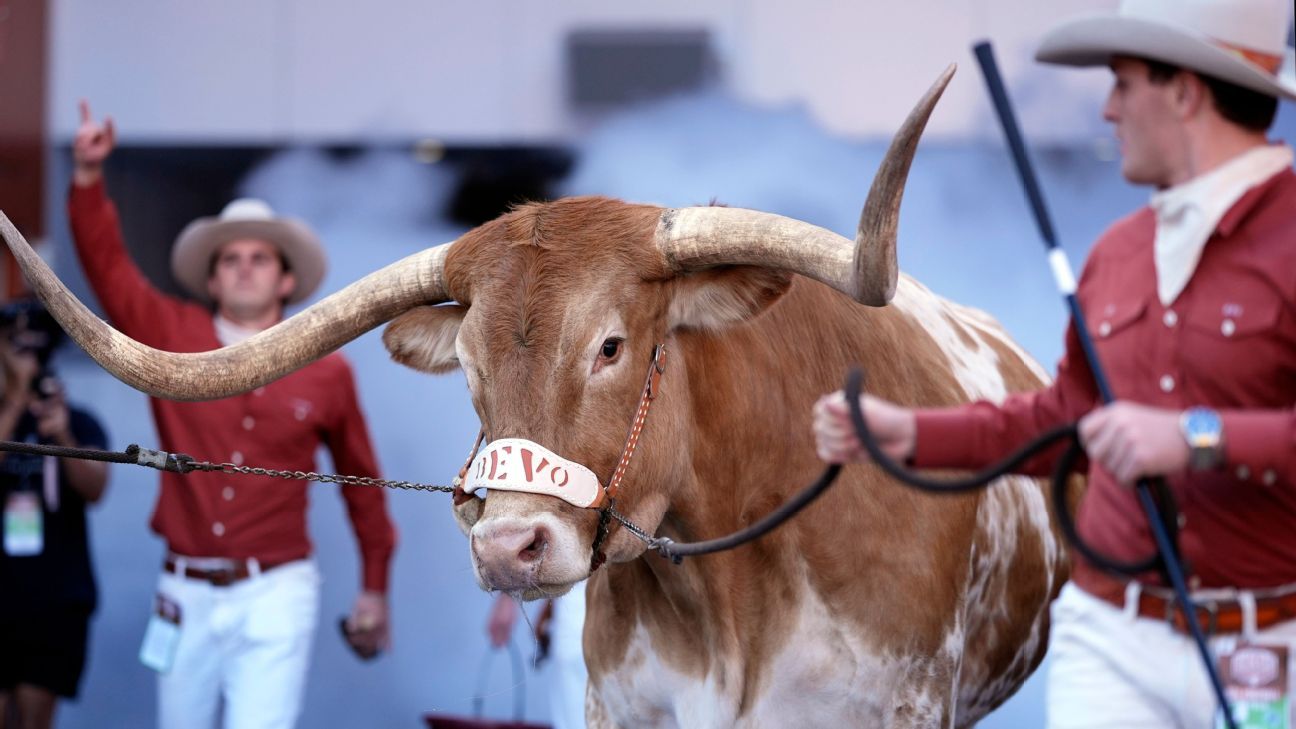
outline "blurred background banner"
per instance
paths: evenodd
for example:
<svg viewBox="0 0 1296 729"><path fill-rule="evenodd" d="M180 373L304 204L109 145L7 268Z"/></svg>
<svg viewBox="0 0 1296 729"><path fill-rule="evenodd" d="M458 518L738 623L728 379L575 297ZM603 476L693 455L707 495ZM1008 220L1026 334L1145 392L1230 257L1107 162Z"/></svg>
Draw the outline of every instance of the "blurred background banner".
<svg viewBox="0 0 1296 729"><path fill-rule="evenodd" d="M918 152L902 207L899 250L901 267L941 295L991 312L1050 372L1061 352L1064 315L969 47L978 39L993 40L1065 247L1076 267L1106 224L1145 202L1148 194L1121 181L1114 141L1099 115L1110 73L1042 67L1031 60L1042 31L1067 15L1113 7L1115 0L915 0L905 3L755 0L653 3L371 0L229 0L218 4L164 0L0 0L0 205L82 299L95 306L70 245L64 208L79 98L116 121L120 144L105 172L133 257L157 286L178 293L167 264L169 248L187 221L216 213L235 195L261 196L282 214L303 218L318 230L331 260L319 297L416 250L448 241L520 201L574 194L599 194L665 205L720 203L781 213L852 236L874 169L905 113L948 62L960 66ZM393 491L389 501L401 535L391 582L395 649L370 665L352 660L329 619L321 619L300 722L303 727L415 727L426 712L468 713L490 596L478 591L447 497ZM115 467L108 498L91 513L92 546L102 592L81 699L60 708L60 727L151 726L154 719L154 676L135 659L147 620L163 546L146 528L158 482L151 470ZM375 331L347 345L383 472L392 478L448 484L479 427L461 375L424 376L390 362ZM89 394L116 447L157 444L144 396L120 384L73 348L65 348L59 368L71 392ZM354 594L355 552L340 500L324 485L312 487L311 527L323 576L322 617L346 613ZM981 727L1042 726L1043 670ZM527 684L529 719L546 721L549 678L543 671ZM1286 103L1273 135L1292 141L1296 123ZM503 686L487 705L507 707L513 687ZM5 299L19 285L2 261Z"/></svg>

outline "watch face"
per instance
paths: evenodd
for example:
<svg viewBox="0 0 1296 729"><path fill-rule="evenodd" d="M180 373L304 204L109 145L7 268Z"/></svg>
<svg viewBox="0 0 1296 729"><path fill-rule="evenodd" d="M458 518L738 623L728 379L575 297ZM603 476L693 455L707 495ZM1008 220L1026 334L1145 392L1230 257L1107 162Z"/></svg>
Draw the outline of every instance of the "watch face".
<svg viewBox="0 0 1296 729"><path fill-rule="evenodd" d="M1191 447L1211 447L1218 443L1222 428L1221 420L1215 411L1204 408L1194 408L1187 411L1184 418L1183 427L1185 435Z"/></svg>

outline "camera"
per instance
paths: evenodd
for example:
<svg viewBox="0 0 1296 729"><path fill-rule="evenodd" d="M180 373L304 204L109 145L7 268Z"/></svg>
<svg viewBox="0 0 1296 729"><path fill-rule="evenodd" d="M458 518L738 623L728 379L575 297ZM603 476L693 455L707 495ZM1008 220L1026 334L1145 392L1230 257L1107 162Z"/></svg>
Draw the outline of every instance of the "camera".
<svg viewBox="0 0 1296 729"><path fill-rule="evenodd" d="M11 347L18 352L29 352L35 356L39 366L37 374L31 381L32 392L39 398L47 397L57 389L57 382L54 378L50 363L53 353L65 338L65 334L59 324L39 300L32 299L12 302L0 306L0 336L7 340Z"/></svg>

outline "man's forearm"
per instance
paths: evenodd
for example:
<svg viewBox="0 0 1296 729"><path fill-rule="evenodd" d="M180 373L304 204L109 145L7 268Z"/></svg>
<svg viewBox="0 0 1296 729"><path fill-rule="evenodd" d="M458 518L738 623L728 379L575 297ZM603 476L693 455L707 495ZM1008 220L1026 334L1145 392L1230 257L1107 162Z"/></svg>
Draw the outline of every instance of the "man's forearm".
<svg viewBox="0 0 1296 729"><path fill-rule="evenodd" d="M102 178L103 170L101 165L75 165L73 172L73 181L76 186L81 187L89 187L98 183Z"/></svg>

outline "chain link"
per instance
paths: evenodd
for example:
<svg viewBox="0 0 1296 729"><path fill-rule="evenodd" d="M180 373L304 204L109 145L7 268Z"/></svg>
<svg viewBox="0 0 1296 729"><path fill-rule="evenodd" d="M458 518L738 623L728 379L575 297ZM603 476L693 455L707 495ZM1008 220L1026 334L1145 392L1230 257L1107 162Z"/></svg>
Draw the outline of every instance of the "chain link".
<svg viewBox="0 0 1296 729"><path fill-rule="evenodd" d="M657 540L652 536L629 520L615 509L615 505L609 505L607 510L609 514L619 522L634 535L651 546L655 544Z"/></svg>
<svg viewBox="0 0 1296 729"><path fill-rule="evenodd" d="M185 471L219 472L229 474L254 475L293 480L302 480L358 486L378 487L405 490L452 493L455 487L404 481L397 481L370 477L272 469L237 465L232 463L219 463L191 461L185 464Z"/></svg>

